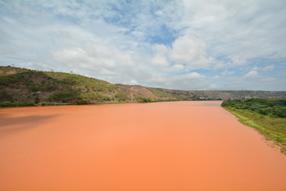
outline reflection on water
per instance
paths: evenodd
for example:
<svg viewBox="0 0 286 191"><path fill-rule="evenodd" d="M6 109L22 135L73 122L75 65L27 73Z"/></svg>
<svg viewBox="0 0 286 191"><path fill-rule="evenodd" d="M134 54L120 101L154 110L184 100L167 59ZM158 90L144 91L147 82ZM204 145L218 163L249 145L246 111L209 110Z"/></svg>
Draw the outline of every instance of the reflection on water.
<svg viewBox="0 0 286 191"><path fill-rule="evenodd" d="M52 118L56 117L56 115L40 115L34 114L36 115L20 116L16 116L10 115L0 114L0 132L11 132L24 131L30 128L34 128L38 126L40 124L51 119Z"/></svg>

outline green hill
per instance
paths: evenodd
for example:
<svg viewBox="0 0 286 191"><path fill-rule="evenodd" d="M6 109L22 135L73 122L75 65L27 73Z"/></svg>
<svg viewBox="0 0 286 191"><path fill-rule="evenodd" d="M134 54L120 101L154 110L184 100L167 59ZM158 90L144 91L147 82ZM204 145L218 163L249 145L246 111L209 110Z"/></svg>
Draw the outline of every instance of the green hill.
<svg viewBox="0 0 286 191"><path fill-rule="evenodd" d="M79 75L67 73L39 71L27 69L8 66L0 66L0 106L14 106L37 105L79 104L113 103L130 102L146 102L165 101L188 100L217 100L234 99L257 98L286 98L286 92L260 91L193 91L173 90L158 88L153 88L136 85L113 84L105 81Z"/></svg>
<svg viewBox="0 0 286 191"><path fill-rule="evenodd" d="M74 74L55 72L46 72L20 68L11 67L7 66L8 67L0 67L0 105L3 106L41 105L66 104L84 104L107 103L132 102L146 102L155 101L176 100L176 97L166 92L157 89L147 88L141 86L119 85L113 84L105 81Z"/></svg>

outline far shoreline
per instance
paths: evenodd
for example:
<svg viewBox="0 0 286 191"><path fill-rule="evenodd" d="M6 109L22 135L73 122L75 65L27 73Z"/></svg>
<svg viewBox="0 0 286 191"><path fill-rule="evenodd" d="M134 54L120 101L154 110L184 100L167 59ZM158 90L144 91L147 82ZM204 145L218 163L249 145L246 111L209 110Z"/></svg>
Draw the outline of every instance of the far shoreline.
<svg viewBox="0 0 286 191"><path fill-rule="evenodd" d="M91 106L110 105L117 105L136 104L142 104L161 103L166 103L171 102L169 103L176 102L218 102L218 101L222 102L225 100L168 100L164 101L159 101L141 102L111 102L99 103L81 104L75 104L71 103L63 104L46 104L40 105L42 104L32 105L28 105L10 106L0 106L0 111L4 109L10 109L25 108L29 108L36 107L40 108L47 107L64 107L68 106L72 107L77 106Z"/></svg>

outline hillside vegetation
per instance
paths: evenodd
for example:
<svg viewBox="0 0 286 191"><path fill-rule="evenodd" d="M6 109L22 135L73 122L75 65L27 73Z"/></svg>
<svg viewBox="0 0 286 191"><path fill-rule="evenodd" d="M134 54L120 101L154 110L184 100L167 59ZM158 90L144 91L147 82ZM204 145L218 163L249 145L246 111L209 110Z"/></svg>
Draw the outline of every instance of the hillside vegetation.
<svg viewBox="0 0 286 191"><path fill-rule="evenodd" d="M193 91L173 90L158 88L153 88L136 85L113 84L105 81L79 75L67 73L57 72L38 71L27 69L8 66L0 66L0 106L17 106L40 105L76 104L116 103L127 102L144 102L167 101L190 100L217 100L249 98L253 97L264 98L286 98L286 92L257 91Z"/></svg>
<svg viewBox="0 0 286 191"><path fill-rule="evenodd" d="M282 152L286 154L286 99L249 99L245 100L228 100L223 102L222 106L226 108L236 116L238 117L241 122L256 129L261 133L268 139L272 141L281 147Z"/></svg>
<svg viewBox="0 0 286 191"><path fill-rule="evenodd" d="M47 72L11 67L0 67L0 106L7 106L40 105L49 104L47 105L58 104L82 104L105 103L134 102L147 102L154 101L177 100L176 97L167 92L163 92L157 89L150 89L140 86L117 85L104 81L79 75L59 72Z"/></svg>

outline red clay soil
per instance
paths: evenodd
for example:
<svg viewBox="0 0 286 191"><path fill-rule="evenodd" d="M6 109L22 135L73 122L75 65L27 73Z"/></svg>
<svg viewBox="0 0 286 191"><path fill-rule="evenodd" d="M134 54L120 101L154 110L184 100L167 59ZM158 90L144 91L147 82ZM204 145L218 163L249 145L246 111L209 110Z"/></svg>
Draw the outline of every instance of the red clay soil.
<svg viewBox="0 0 286 191"><path fill-rule="evenodd" d="M269 146L260 134L253 129L240 124L236 118L219 106L220 102L168 102L164 103L100 105L96 106L74 106L40 107L0 109L0 191L7 191L142 191L209 191L286 191L286 156L280 153L278 149Z"/></svg>

